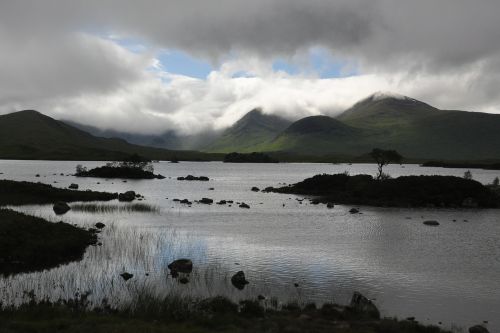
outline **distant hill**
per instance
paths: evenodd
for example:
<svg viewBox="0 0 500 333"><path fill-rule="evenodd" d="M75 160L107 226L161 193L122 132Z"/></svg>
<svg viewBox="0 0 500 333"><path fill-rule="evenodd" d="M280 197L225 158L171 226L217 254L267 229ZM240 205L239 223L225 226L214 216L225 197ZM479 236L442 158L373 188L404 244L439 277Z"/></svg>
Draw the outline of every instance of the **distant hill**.
<svg viewBox="0 0 500 333"><path fill-rule="evenodd" d="M475 112L440 110L427 104L409 97L398 95L377 93L357 103L335 119L323 116L307 117L292 124L267 145L255 147L257 151L283 151L302 154L327 155L342 155L357 156L365 154L373 148L396 149L404 156L411 159L468 160L500 160L500 115Z"/></svg>
<svg viewBox="0 0 500 333"><path fill-rule="evenodd" d="M261 145L274 139L277 135L288 127L292 122L288 120L274 115L266 115L259 109L254 109L245 115L232 126L225 130L221 136L202 150L214 152L251 152Z"/></svg>
<svg viewBox="0 0 500 333"><path fill-rule="evenodd" d="M192 151L174 151L130 144L124 140L96 137L86 132L32 110L26 110L0 116L0 159L37 159L60 160L110 160L121 159L126 156L135 153L151 159L168 160L175 158L185 160L199 160L222 159L222 156L211 155Z"/></svg>
<svg viewBox="0 0 500 333"><path fill-rule="evenodd" d="M209 143L215 140L221 133L216 132L206 132L194 135L180 135L171 130L160 134L139 134L123 132L110 129L105 130L92 126L82 124L67 120L62 120L67 124L89 133L95 136L107 138L118 138L123 139L130 143L140 145L175 150L197 150L204 147Z"/></svg>

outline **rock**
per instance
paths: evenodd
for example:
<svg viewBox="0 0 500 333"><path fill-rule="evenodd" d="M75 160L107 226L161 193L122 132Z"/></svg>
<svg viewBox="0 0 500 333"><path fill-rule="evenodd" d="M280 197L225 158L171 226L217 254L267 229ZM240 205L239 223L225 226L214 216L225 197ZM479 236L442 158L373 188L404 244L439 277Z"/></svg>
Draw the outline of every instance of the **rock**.
<svg viewBox="0 0 500 333"><path fill-rule="evenodd" d="M183 273L187 274L191 273L193 268L193 264L191 260L189 259L179 259L174 261L167 266L170 271L172 272L179 273Z"/></svg>
<svg viewBox="0 0 500 333"><path fill-rule="evenodd" d="M128 192L120 193L118 196L118 200L121 201L129 202L133 201L136 197L136 193L133 191L126 191Z"/></svg>
<svg viewBox="0 0 500 333"><path fill-rule="evenodd" d="M54 204L53 209L54 213L58 215L62 215L69 211L71 209L69 205L66 203L61 201Z"/></svg>
<svg viewBox="0 0 500 333"><path fill-rule="evenodd" d="M359 209L355 208L351 208L349 211L349 213L354 214L359 213Z"/></svg>
<svg viewBox="0 0 500 333"><path fill-rule="evenodd" d="M206 204L211 204L213 203L213 199L205 198L201 198L203 199L199 200L199 203Z"/></svg>
<svg viewBox="0 0 500 333"><path fill-rule="evenodd" d="M207 190L211 190L212 191L216 189L213 187L211 187Z"/></svg>
<svg viewBox="0 0 500 333"><path fill-rule="evenodd" d="M266 298L266 297L260 294L257 296L257 299L261 301L261 300L265 300Z"/></svg>
<svg viewBox="0 0 500 333"><path fill-rule="evenodd" d="M327 208L332 209L330 208L334 208L334 204L330 202L327 203Z"/></svg>
<svg viewBox="0 0 500 333"><path fill-rule="evenodd" d="M263 192L271 192L275 189L272 187L266 187L266 188L261 191Z"/></svg>
<svg viewBox="0 0 500 333"><path fill-rule="evenodd" d="M244 208L248 209L251 207L249 205L245 203L241 203L239 206L240 208Z"/></svg>
<svg viewBox="0 0 500 333"><path fill-rule="evenodd" d="M187 277L183 277L179 279L179 283L184 284L185 284L189 283L189 279Z"/></svg>
<svg viewBox="0 0 500 333"><path fill-rule="evenodd" d="M350 303L350 307L355 310L361 312L365 313L371 318L378 319L380 318L380 314L378 309L373 303L373 302L358 292L354 292Z"/></svg>
<svg viewBox="0 0 500 333"><path fill-rule="evenodd" d="M231 278L231 282L233 285L235 287L240 290L243 290L246 284L248 284L250 283L246 280L245 275L243 271L238 271L238 272L234 274Z"/></svg>
<svg viewBox="0 0 500 333"><path fill-rule="evenodd" d="M227 201L225 200L220 200L220 201L216 203L219 205L223 205L227 203Z"/></svg>
<svg viewBox="0 0 500 333"><path fill-rule="evenodd" d="M40 177L40 175L38 174L36 174L35 177Z"/></svg>
<svg viewBox="0 0 500 333"><path fill-rule="evenodd" d="M105 224L101 222L97 222L95 225L96 228L99 229L103 229L105 226Z"/></svg>
<svg viewBox="0 0 500 333"><path fill-rule="evenodd" d="M179 180L184 181L182 180L191 181L209 181L209 178L205 176L201 176L197 177L192 175L189 175L185 177L178 177L177 180Z"/></svg>
<svg viewBox="0 0 500 333"><path fill-rule="evenodd" d="M476 208L478 207L478 203L474 198L470 197L466 198L465 198L462 203L462 207L469 208Z"/></svg>
<svg viewBox="0 0 500 333"><path fill-rule="evenodd" d="M232 204L235 202L232 200L228 200L227 203Z"/></svg>
<svg viewBox="0 0 500 333"><path fill-rule="evenodd" d="M253 187L252 186L251 191L257 192L261 190L257 187Z"/></svg>
<svg viewBox="0 0 500 333"><path fill-rule="evenodd" d="M176 198L172 200L175 202L180 202L181 200Z"/></svg>
<svg viewBox="0 0 500 333"><path fill-rule="evenodd" d="M79 185L74 183L73 183L67 188L72 189L78 189L79 187Z"/></svg>
<svg viewBox="0 0 500 333"><path fill-rule="evenodd" d="M438 226L440 225L438 221L432 220L426 220L428 221L424 221L423 224L429 226Z"/></svg>
<svg viewBox="0 0 500 333"><path fill-rule="evenodd" d="M191 202L187 199L182 199L184 200L180 200L181 205L182 204L186 204L190 205L193 203Z"/></svg>
<svg viewBox="0 0 500 333"><path fill-rule="evenodd" d="M407 317L406 320L409 321L415 321L415 317L411 316L413 317Z"/></svg>
<svg viewBox="0 0 500 333"><path fill-rule="evenodd" d="M119 275L126 281L132 278L133 276L134 275L127 272L125 272Z"/></svg>
<svg viewBox="0 0 500 333"><path fill-rule="evenodd" d="M470 327L468 331L470 332L468 333L489 333L489 332L484 326L480 325L477 325Z"/></svg>
<svg viewBox="0 0 500 333"><path fill-rule="evenodd" d="M321 202L319 200L313 199L315 200L311 200L310 203L314 205L317 205Z"/></svg>

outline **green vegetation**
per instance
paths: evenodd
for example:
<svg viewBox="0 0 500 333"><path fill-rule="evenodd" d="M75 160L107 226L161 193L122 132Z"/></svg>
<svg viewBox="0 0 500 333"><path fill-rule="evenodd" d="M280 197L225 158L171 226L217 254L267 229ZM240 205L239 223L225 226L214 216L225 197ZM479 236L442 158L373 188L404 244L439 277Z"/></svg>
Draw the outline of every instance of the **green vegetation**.
<svg viewBox="0 0 500 333"><path fill-rule="evenodd" d="M248 153L255 151L255 147L272 140L282 131L286 129L290 125L290 121L274 115L264 115L260 109L254 109L248 113L229 128L214 142L204 149L205 151L227 153L233 152Z"/></svg>
<svg viewBox="0 0 500 333"><path fill-rule="evenodd" d="M360 175L350 176L346 173L330 175L324 174L315 176L293 185L269 190L273 192L323 196L325 201L349 204L361 204L377 206L412 207L500 207L500 197L487 187L476 181L452 176L404 176L393 179L376 180L371 175Z"/></svg>
<svg viewBox="0 0 500 333"><path fill-rule="evenodd" d="M0 180L0 205L46 204L61 201L69 202L82 201L107 201L119 198L117 193L113 193L90 191L79 191L67 189L57 188L50 185L39 183L11 181L12 180Z"/></svg>
<svg viewBox="0 0 500 333"><path fill-rule="evenodd" d="M352 307L332 304L326 304L318 309L313 303L300 308L297 304L287 304L280 310L270 307L263 307L259 301L246 300L236 304L222 297L216 297L199 301L177 297L170 297L159 299L143 294L129 306L122 309L113 309L105 301L100 308L93 310L88 309L87 293L70 301L53 303L47 302L37 303L33 301L18 308L5 308L0 311L0 330L7 333L14 332L28 332L47 333L56 331L73 332L145 332L183 332L188 333L205 332L310 332L375 333L443 333L448 332L435 326L425 326L409 320L381 319L372 317Z"/></svg>
<svg viewBox="0 0 500 333"><path fill-rule="evenodd" d="M172 151L163 149L133 145L121 139L96 137L60 121L55 120L32 110L27 110L0 116L0 159L35 159L58 160L122 160L134 152L149 159L160 160L170 160L175 157L180 160L202 161L213 160L221 160L223 156L218 154L210 154L193 151Z"/></svg>
<svg viewBox="0 0 500 333"><path fill-rule="evenodd" d="M88 245L96 243L97 238L95 234L62 222L52 223L40 218L29 216L8 209L0 209L0 274L7 274L40 270L54 267L67 262L81 259Z"/></svg>
<svg viewBox="0 0 500 333"><path fill-rule="evenodd" d="M94 168L90 170L80 165L77 164L75 176L80 177L114 178L139 179L164 179L165 177L161 175L154 175L154 168L150 160L144 158L136 154L132 155L127 157L122 162L112 162L108 163L104 166Z"/></svg>
<svg viewBox="0 0 500 333"><path fill-rule="evenodd" d="M232 136L225 146L221 144L217 151L260 152L285 152L295 154L305 161L311 159L306 156L325 156L325 160L331 160L330 156L344 157L342 161L354 161L353 157L365 154L375 146L395 149L409 160L443 159L448 160L498 160L500 156L500 115L472 112L439 110L427 104L410 98L385 96L372 96L359 102L336 118L321 116L306 117L293 123L286 129L260 140L247 141L246 137Z"/></svg>
<svg viewBox="0 0 500 333"><path fill-rule="evenodd" d="M227 154L224 159L225 164L226 163L278 163L278 161L273 159L269 155L262 153L253 152L248 154L240 153L232 152L234 153Z"/></svg>

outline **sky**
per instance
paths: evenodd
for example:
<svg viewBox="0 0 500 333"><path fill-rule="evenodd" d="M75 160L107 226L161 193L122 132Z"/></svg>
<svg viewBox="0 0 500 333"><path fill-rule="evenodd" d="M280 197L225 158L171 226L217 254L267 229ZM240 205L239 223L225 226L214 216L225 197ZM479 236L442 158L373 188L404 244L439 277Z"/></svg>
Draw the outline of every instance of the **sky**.
<svg viewBox="0 0 500 333"><path fill-rule="evenodd" d="M102 128L145 134L158 134L172 129L185 135L228 127L252 108L261 107L265 113L280 115L293 120L304 116L322 114L334 116L376 91L391 91L424 101L438 108L500 113L500 1L496 0L244 0L71 0L0 0L0 114L26 109L34 109L57 119L66 119Z"/></svg>

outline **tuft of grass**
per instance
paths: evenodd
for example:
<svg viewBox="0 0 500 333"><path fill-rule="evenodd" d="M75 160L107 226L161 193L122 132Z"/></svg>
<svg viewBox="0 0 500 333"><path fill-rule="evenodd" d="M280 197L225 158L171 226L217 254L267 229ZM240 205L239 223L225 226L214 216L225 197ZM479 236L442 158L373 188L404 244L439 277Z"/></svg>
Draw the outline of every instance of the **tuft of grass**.
<svg viewBox="0 0 500 333"><path fill-rule="evenodd" d="M72 211L79 212L93 213L100 214L110 214L120 212L125 212L129 213L133 212L148 213L159 213L161 209L157 206L151 205L143 203L136 203L120 205L121 204L112 204L86 203L79 203L77 204L72 204L71 207Z"/></svg>

